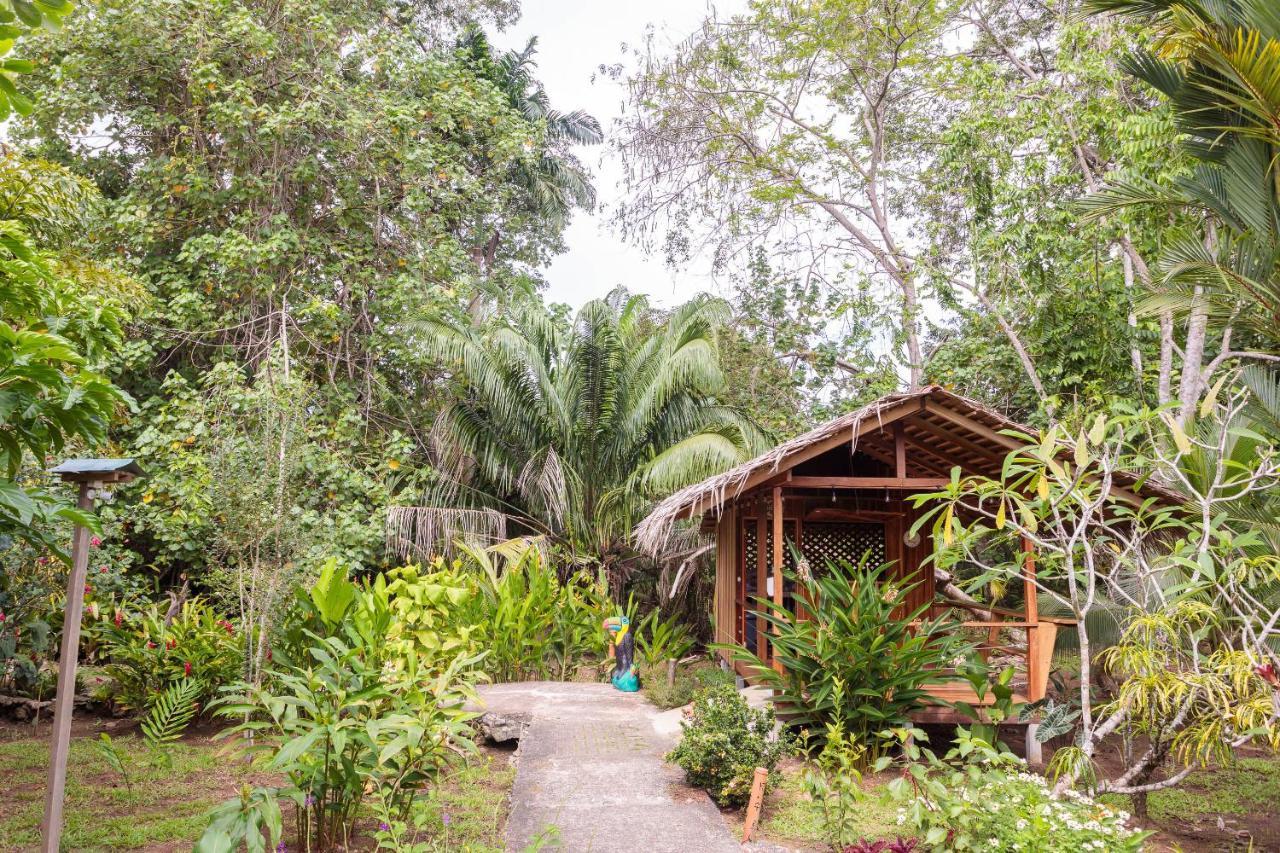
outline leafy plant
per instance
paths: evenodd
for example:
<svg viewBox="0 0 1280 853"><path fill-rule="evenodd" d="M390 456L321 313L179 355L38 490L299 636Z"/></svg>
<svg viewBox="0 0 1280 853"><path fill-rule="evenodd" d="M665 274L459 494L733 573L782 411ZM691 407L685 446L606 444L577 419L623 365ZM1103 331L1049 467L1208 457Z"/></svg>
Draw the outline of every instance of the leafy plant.
<svg viewBox="0 0 1280 853"><path fill-rule="evenodd" d="M455 563L449 570L465 580L474 592L459 603L450 620L451 625L468 626L469 635L488 652L483 664L485 673L494 680L509 681L567 677L575 664L603 653L605 640L600 625L611 606L603 584L585 572L577 572L562 581L535 544L524 543L506 551L499 564L494 564L487 552L466 551L475 568L468 571L466 561Z"/></svg>
<svg viewBox="0 0 1280 853"><path fill-rule="evenodd" d="M690 783L706 790L717 803L726 806L742 806L748 799L755 769L761 766L772 773L778 762L790 750L790 739L784 734L774 735L775 718L772 708L755 709L729 684L703 691L682 723L682 740L666 757L683 769Z"/></svg>
<svg viewBox="0 0 1280 853"><path fill-rule="evenodd" d="M244 682L228 689L217 713L242 721L222 736L252 735L249 750L262 756L268 769L287 775L290 785L278 793L292 800L298 808L300 832L307 842L323 849L346 844L366 797L375 790L401 821L407 815L414 795L457 757L474 749L464 703L472 694L467 677L478 659L459 657L437 671L421 668L413 648L390 650L384 639L394 618L385 582L381 577L361 587L331 637L309 632L308 664L271 672L266 687Z"/></svg>
<svg viewBox="0 0 1280 853"><path fill-rule="evenodd" d="M926 847L958 851L1097 850L1138 853L1151 833L1128 828L1128 816L1070 790L1059 796L1054 794L1043 777L1025 772L1019 759L962 727L957 730L955 745L942 759L921 745L928 737L917 729L900 729L888 734L902 742L903 773L888 784L888 795L899 804L899 821L920 834ZM894 760L887 757L877 762L877 770L886 769Z"/></svg>
<svg viewBox="0 0 1280 853"><path fill-rule="evenodd" d="M198 699L205 693L205 687L201 682L187 678L172 684L156 697L140 725L145 742L160 755L163 763L171 765L171 759L167 747L178 739L200 708Z"/></svg>
<svg viewBox="0 0 1280 853"><path fill-rule="evenodd" d="M192 700L203 703L213 698L221 687L237 680L241 674L246 637L232 623L221 617L201 599L191 599L168 623L159 605L152 605L138 616L101 612L91 629L107 662L104 669L116 684L116 701L123 708L135 710L149 709L170 686L187 682L200 688Z"/></svg>
<svg viewBox="0 0 1280 853"><path fill-rule="evenodd" d="M98 739L93 742L94 749L100 755L110 768L120 775L125 784L127 793L132 797L132 790L131 781L127 769L126 763L118 747L108 733L101 732Z"/></svg>
<svg viewBox="0 0 1280 853"><path fill-rule="evenodd" d="M659 611L654 609L640 623L636 631L636 643L641 661L651 667L669 661L677 661L685 657L694 646L694 639L686 626L681 620L679 614L673 614L664 619L660 617Z"/></svg>
<svg viewBox="0 0 1280 853"><path fill-rule="evenodd" d="M571 325L561 321L546 307L533 301L519 304L494 323L430 321L421 328L423 342L433 355L449 365L456 381L465 388L439 417L435 432L442 451L441 480L427 495L425 505L401 514L420 532L456 530L479 509L534 530L606 566L621 580L644 559L631 547L632 532L655 498L732 466L764 449L763 435L751 419L718 400L725 386L717 352L716 329L729 318L725 302L700 296L663 316L653 311L644 298L619 289L582 307Z"/></svg>
<svg viewBox="0 0 1280 853"><path fill-rule="evenodd" d="M849 737L841 719L827 724L823 746L814 763L804 777L804 789L821 810L823 830L832 849L839 850L852 841L860 826L858 819L859 804L865 799L861 789L862 773L868 751L866 745ZM843 693L843 686L837 683L837 694Z"/></svg>
<svg viewBox="0 0 1280 853"><path fill-rule="evenodd" d="M796 601L804 600L805 614L763 598L756 598L762 609L756 615L773 629L769 642L780 672L742 646L725 646L736 661L750 665L759 683L774 690L775 704L793 723L823 731L828 723L839 722L848 736L875 749L875 732L901 722L928 696L927 685L950 679L950 667L959 659L968 658L972 647L952 629L947 619L928 619L928 604L908 610L905 597L911 586L899 586L886 577L886 566L867 567L865 558L856 566L844 561L828 564L826 571L810 576L791 575L796 586Z"/></svg>
<svg viewBox="0 0 1280 853"><path fill-rule="evenodd" d="M244 785L239 796L223 803L210 812L210 821L192 853L238 853L242 848L250 853L266 853L270 850L277 850L283 830L283 820L276 789Z"/></svg>

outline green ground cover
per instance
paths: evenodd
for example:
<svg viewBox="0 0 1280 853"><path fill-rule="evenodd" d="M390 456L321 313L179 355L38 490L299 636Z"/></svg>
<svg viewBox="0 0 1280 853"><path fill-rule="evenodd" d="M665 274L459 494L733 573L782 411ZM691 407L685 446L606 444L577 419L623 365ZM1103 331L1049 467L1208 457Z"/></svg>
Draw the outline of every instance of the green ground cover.
<svg viewBox="0 0 1280 853"><path fill-rule="evenodd" d="M64 847L80 851L166 850L187 849L204 831L208 810L237 792L242 784L269 784L271 779L226 756L224 743L192 735L169 749L169 761L134 735L115 738L129 782L111 768L88 736L73 739L68 773ZM424 826L424 836L442 850L490 853L501 851L509 793L515 774L505 753L486 752L447 776L426 798L430 817ZM37 847L44 802L49 743L43 738L19 737L0 744L0 777L5 796L0 797L0 850L23 851ZM291 817L286 809L286 840L291 839Z"/></svg>

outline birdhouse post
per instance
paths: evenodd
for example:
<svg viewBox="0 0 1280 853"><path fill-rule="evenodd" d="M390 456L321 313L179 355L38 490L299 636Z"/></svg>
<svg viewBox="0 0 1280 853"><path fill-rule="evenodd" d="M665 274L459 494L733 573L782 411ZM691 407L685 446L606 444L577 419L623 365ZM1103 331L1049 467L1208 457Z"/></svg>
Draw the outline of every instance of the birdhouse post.
<svg viewBox="0 0 1280 853"><path fill-rule="evenodd" d="M61 836L66 775L74 701L75 681L91 531L78 523L74 528L72 543L72 566L67 587L54 714L53 734L41 848L44 853L58 853ZM78 484L79 490L77 507L86 513L93 510L97 495L110 485L126 483L144 473L133 459L75 459L63 463L52 470L65 482Z"/></svg>

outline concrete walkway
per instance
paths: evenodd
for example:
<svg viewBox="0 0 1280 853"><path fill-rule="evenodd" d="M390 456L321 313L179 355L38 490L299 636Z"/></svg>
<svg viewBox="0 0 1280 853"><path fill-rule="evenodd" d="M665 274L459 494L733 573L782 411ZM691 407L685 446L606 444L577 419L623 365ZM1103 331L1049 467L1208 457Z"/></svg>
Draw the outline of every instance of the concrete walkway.
<svg viewBox="0 0 1280 853"><path fill-rule="evenodd" d="M607 684L533 682L481 686L482 711L504 715L530 715L521 741L506 837L507 851L521 851L552 827L558 832L559 850L577 852L630 850L657 853L736 853L742 848L730 834L722 816L704 792L685 785L682 771L663 762L663 754L674 746L680 732L672 732L658 711L640 695L620 693Z"/></svg>

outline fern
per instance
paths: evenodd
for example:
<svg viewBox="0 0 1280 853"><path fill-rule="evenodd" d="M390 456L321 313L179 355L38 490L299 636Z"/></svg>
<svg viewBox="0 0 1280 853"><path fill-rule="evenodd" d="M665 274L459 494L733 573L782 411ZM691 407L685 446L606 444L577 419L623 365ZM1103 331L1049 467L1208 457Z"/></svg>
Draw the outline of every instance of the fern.
<svg viewBox="0 0 1280 853"><path fill-rule="evenodd" d="M187 678L172 684L156 698L140 727L147 745L154 747L163 746L177 740L195 715L197 700L203 691L203 685L200 681Z"/></svg>
<svg viewBox="0 0 1280 853"><path fill-rule="evenodd" d="M102 732L99 736L99 740L91 742L95 749L111 769L120 774L125 784L128 794L132 797L132 787L123 755L108 733Z"/></svg>

